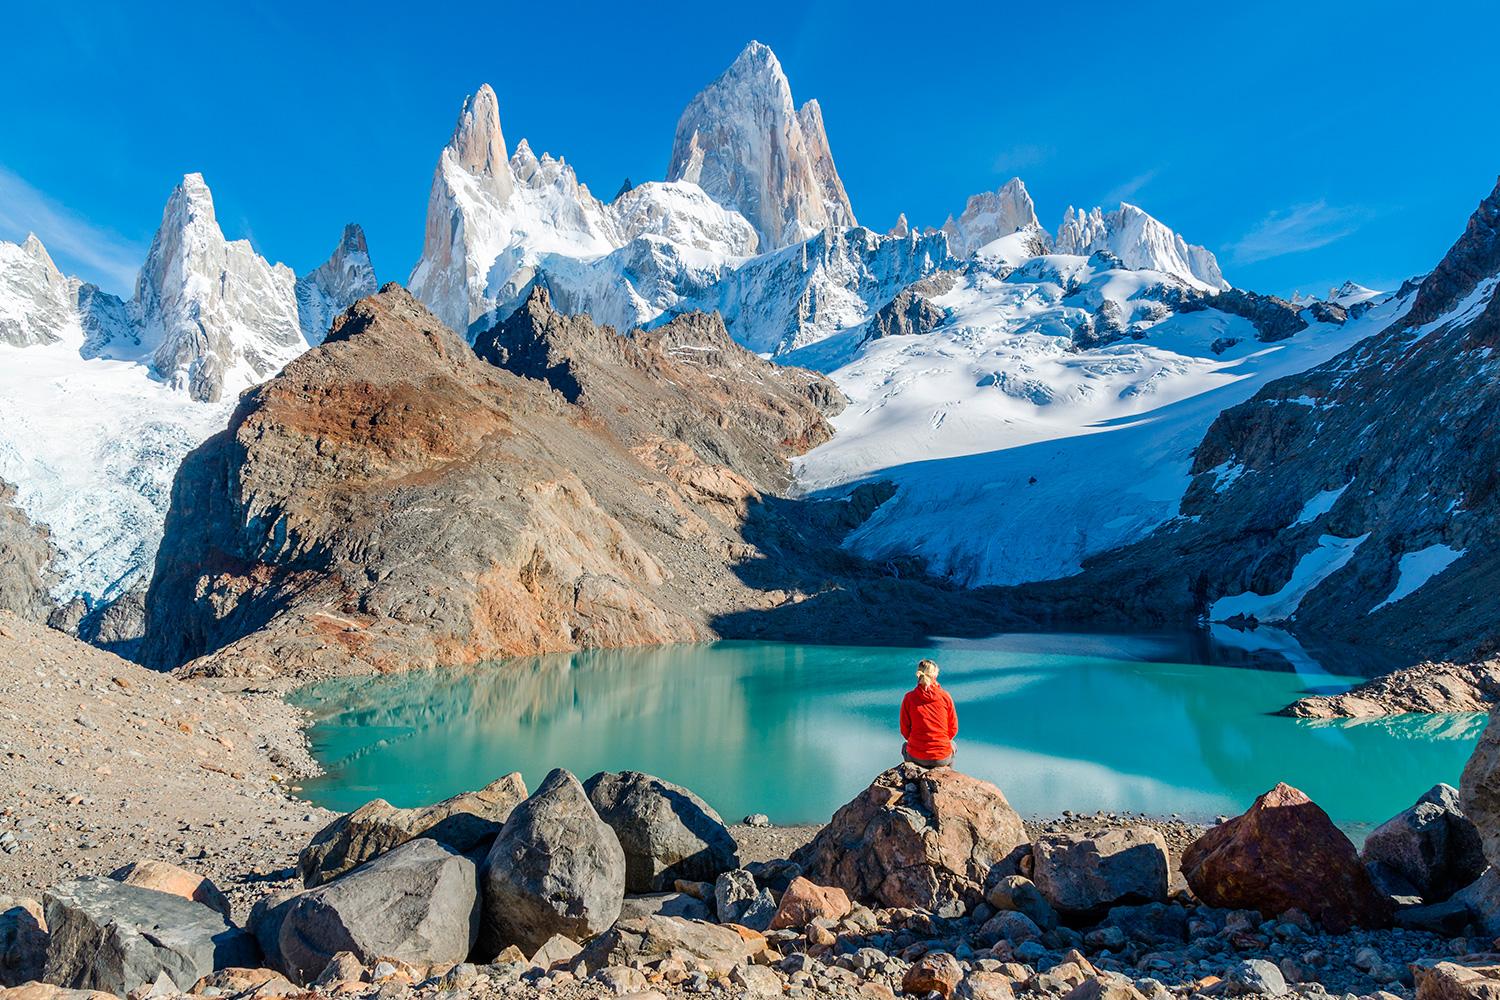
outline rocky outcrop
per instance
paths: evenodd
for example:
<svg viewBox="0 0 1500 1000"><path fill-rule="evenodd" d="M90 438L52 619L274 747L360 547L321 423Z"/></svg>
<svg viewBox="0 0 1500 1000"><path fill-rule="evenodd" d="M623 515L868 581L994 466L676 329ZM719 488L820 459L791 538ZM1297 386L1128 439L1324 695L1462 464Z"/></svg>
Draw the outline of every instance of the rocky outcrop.
<svg viewBox="0 0 1500 1000"><path fill-rule="evenodd" d="M836 397L826 379L761 361L730 342L714 319L693 316L628 338L550 313L543 293L481 346L487 355L527 376L487 363L403 290L391 286L340 315L326 341L245 398L227 429L188 457L180 471L147 605L146 663L170 668L196 658L191 674L300 675L407 668L585 647L703 640L716 614L767 603L731 567L756 553L738 531L748 508L787 479L787 458L830 435L822 412Z"/></svg>
<svg viewBox="0 0 1500 1000"><path fill-rule="evenodd" d="M378 285L369 254L365 235L359 224L347 224L341 238L329 259L312 271L298 278L295 287L300 328L307 342L314 345L321 342L336 316L362 297L377 293Z"/></svg>
<svg viewBox="0 0 1500 1000"><path fill-rule="evenodd" d="M1487 712L1500 698L1500 659L1486 659L1469 663L1427 662L1401 668L1360 684L1343 694L1307 696L1285 707L1277 714L1308 719L1369 718L1408 713L1462 713Z"/></svg>
<svg viewBox="0 0 1500 1000"><path fill-rule="evenodd" d="M1352 926L1375 927L1387 925L1391 915L1389 902L1375 889L1351 842L1307 795L1285 784L1279 784L1256 800L1248 811L1209 830L1182 853L1181 868L1189 886L1200 899L1212 906L1257 910L1267 918L1298 908L1330 929L1339 930Z"/></svg>
<svg viewBox="0 0 1500 1000"><path fill-rule="evenodd" d="M977 904L992 868L1008 860L1028 840L1019 817L996 786L949 768L926 770L907 764L883 772L865 791L837 811L829 825L793 857L813 882L844 888L851 897L890 907L914 907L937 911L958 903Z"/></svg>
<svg viewBox="0 0 1500 1000"><path fill-rule="evenodd" d="M583 785L593 807L618 838L625 855L625 891L629 893L660 892L671 888L678 879L709 882L739 865L738 845L718 814L708 804L687 789L642 772L600 772Z"/></svg>
<svg viewBox="0 0 1500 1000"><path fill-rule="evenodd" d="M1098 917L1113 906L1166 900L1168 885L1168 857L1163 835L1147 827L1129 827L1079 834L1058 833L1040 837L1032 844L1032 880L1039 891L1055 911L1072 918Z"/></svg>
<svg viewBox="0 0 1500 1000"><path fill-rule="evenodd" d="M475 863L453 849L432 839L420 838L401 845L334 881L296 897L280 916L275 962L297 983L307 984L317 977L337 954L347 951L368 965L385 958L421 964L462 962L474 947L479 931L479 907Z"/></svg>
<svg viewBox="0 0 1500 1000"><path fill-rule="evenodd" d="M307 887L321 885L418 836L434 840L464 854L490 842L499 832L515 806L528 796L521 774L514 771L477 791L463 793L429 806L405 809L394 807L382 799L373 800L353 812L341 816L320 831L299 855L298 870Z"/></svg>
<svg viewBox="0 0 1500 1000"><path fill-rule="evenodd" d="M813 101L796 110L786 77L776 56L760 42L751 42L721 76L694 98L679 118L667 177L669 181L686 180L697 184L716 201L741 213L757 228L762 251L785 247L829 226L855 226L854 214L834 166L819 107Z"/></svg>
<svg viewBox="0 0 1500 1000"><path fill-rule="evenodd" d="M867 324L861 342L895 336L909 336L929 333L944 321L946 315L945 311L931 302L928 297L915 290L915 285L902 290L888 303L880 308Z"/></svg>
<svg viewBox="0 0 1500 1000"><path fill-rule="evenodd" d="M1460 807L1458 789L1440 783L1425 793L1413 805L1370 832L1361 849L1361 856L1367 865L1377 864L1399 876L1427 903L1441 902L1482 875L1487 865L1479 832Z"/></svg>
<svg viewBox="0 0 1500 1000"><path fill-rule="evenodd" d="M491 951L513 944L530 954L557 933L582 943L608 929L618 918L625 889L625 855L612 829L598 816L578 780L564 769L552 771L532 796L515 808L490 851L482 871L484 918L482 950Z"/></svg>
<svg viewBox="0 0 1500 1000"><path fill-rule="evenodd" d="M56 579L50 565L55 555L46 526L34 524L13 502L15 495L14 487L0 479L0 609L12 611L28 620L45 621L55 609L50 590Z"/></svg>
<svg viewBox="0 0 1500 1000"><path fill-rule="evenodd" d="M163 975L179 992L220 967L256 965L257 952L253 938L229 924L223 915L210 908L175 895L131 886L110 879L85 877L51 889L45 897L46 922L50 937L45 974L46 981L73 989L97 990L122 996L143 985L154 984Z"/></svg>
<svg viewBox="0 0 1500 1000"><path fill-rule="evenodd" d="M847 916L853 907L845 891L836 887L819 886L800 875L791 881L778 902L778 907L770 923L770 929L803 928L819 919L836 922Z"/></svg>

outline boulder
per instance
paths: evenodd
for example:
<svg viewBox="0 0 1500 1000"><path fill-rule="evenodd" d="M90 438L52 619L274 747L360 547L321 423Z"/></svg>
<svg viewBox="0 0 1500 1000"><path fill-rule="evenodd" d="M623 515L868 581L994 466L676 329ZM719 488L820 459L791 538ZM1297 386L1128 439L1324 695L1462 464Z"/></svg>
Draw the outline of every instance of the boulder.
<svg viewBox="0 0 1500 1000"><path fill-rule="evenodd" d="M407 842L327 884L300 894L279 915L275 963L297 983L310 984L340 952L349 952L368 967L380 959L393 959L415 965L463 962L473 947L478 933L477 871L473 862L449 846L423 837ZM268 912L264 919L277 920L277 914Z"/></svg>
<svg viewBox="0 0 1500 1000"><path fill-rule="evenodd" d="M820 918L836 921L843 919L853 908L846 892L842 888L819 886L802 876L793 880L783 894L769 925L769 929L801 928Z"/></svg>
<svg viewBox="0 0 1500 1000"><path fill-rule="evenodd" d="M599 818L577 778L563 769L552 770L534 794L516 807L495 841L483 868L484 925L482 932L486 950L514 944L531 953L556 933L583 942L609 928L619 916L625 889L625 855L612 829Z"/></svg>
<svg viewBox="0 0 1500 1000"><path fill-rule="evenodd" d="M49 938L41 904L33 899L0 895L0 987L13 987L42 978Z"/></svg>
<svg viewBox="0 0 1500 1000"><path fill-rule="evenodd" d="M760 890L753 876L748 870L736 869L721 874L714 883L713 896L717 918L722 923L736 923L740 921L745 911L753 904Z"/></svg>
<svg viewBox="0 0 1500 1000"><path fill-rule="evenodd" d="M1500 936L1500 868L1491 867L1479 878L1453 895L1451 900L1463 906L1477 927L1484 933L1491 936Z"/></svg>
<svg viewBox="0 0 1500 1000"><path fill-rule="evenodd" d="M1460 807L1469 820L1474 823L1480 835L1484 854L1492 865L1500 864L1500 705L1491 710L1488 722L1464 769L1460 781Z"/></svg>
<svg viewBox="0 0 1500 1000"><path fill-rule="evenodd" d="M665 916L653 916L619 921L587 945L575 961L573 968L576 975L587 976L609 966L653 962L673 954L691 958L696 965L716 978L728 975L737 965L746 961L764 948L764 941L746 937L726 926Z"/></svg>
<svg viewBox="0 0 1500 1000"><path fill-rule="evenodd" d="M1013 946L1019 945L1027 941L1040 940L1044 934L1042 930L1028 915L1016 910L1001 910L985 922L980 929L980 939L988 943L1003 941Z"/></svg>
<svg viewBox="0 0 1500 1000"><path fill-rule="evenodd" d="M855 899L890 907L906 907L938 911L957 903L978 904L988 874L1027 842L1021 819L996 786L949 768L925 770L910 763L882 772L869 787L837 811L830 824L793 857L808 878L819 884L840 886Z"/></svg>
<svg viewBox="0 0 1500 1000"><path fill-rule="evenodd" d="M549 970L559 964L571 962L582 950L578 943L561 935L554 935L530 956L530 963L543 970Z"/></svg>
<svg viewBox="0 0 1500 1000"><path fill-rule="evenodd" d="M132 863L113 872L110 877L125 884L172 894L206 905L228 918L230 911L228 900L211 880L167 862L147 860Z"/></svg>
<svg viewBox="0 0 1500 1000"><path fill-rule="evenodd" d="M964 976L964 971L958 960L950 953L939 951L931 951L922 956L906 971L902 981L902 991L920 997L925 997L934 992L946 1000L953 996Z"/></svg>
<svg viewBox="0 0 1500 1000"><path fill-rule="evenodd" d="M703 901L685 893L674 892L627 896L623 900L619 919L639 918L654 915L672 916L695 920L711 920L713 916L711 907Z"/></svg>
<svg viewBox="0 0 1500 1000"><path fill-rule="evenodd" d="M1439 961L1432 964L1419 963L1412 966L1416 988L1415 995L1418 1000L1500 1000L1500 964L1487 963L1474 965L1461 964L1455 961Z"/></svg>
<svg viewBox="0 0 1500 1000"><path fill-rule="evenodd" d="M418 836L434 839L462 853L473 851L498 834L514 806L526 799L527 791L521 775L515 771L476 791L463 793L433 805L407 809L397 808L382 799L375 799L351 813L340 816L316 834L299 856L298 867L305 886L316 887Z"/></svg>
<svg viewBox="0 0 1500 1000"><path fill-rule="evenodd" d="M1231 996L1282 996L1289 990L1279 966L1265 959L1248 959L1239 962L1227 971L1224 978L1226 993Z"/></svg>
<svg viewBox="0 0 1500 1000"><path fill-rule="evenodd" d="M214 972L195 983L190 992L195 995L230 996L242 996L258 998L299 995L305 992L272 969L228 967Z"/></svg>
<svg viewBox="0 0 1500 1000"><path fill-rule="evenodd" d="M1113 905L1165 901L1168 889L1168 858L1165 839L1151 827L1134 826L1079 833L1064 833L1045 835L1032 844L1032 881L1049 904L1064 917L1081 918L1101 915Z"/></svg>
<svg viewBox="0 0 1500 1000"><path fill-rule="evenodd" d="M1458 790L1447 784L1437 784L1412 805L1371 832L1363 845L1361 855L1367 864L1379 864L1401 876L1426 903L1440 902L1479 877L1487 866L1479 831L1463 813Z"/></svg>
<svg viewBox="0 0 1500 1000"><path fill-rule="evenodd" d="M247 922L247 928L254 937L262 954L272 959L278 954L281 925L298 897L303 893L299 890L281 890L259 899L252 907Z"/></svg>
<svg viewBox="0 0 1500 1000"><path fill-rule="evenodd" d="M1143 996L1128 979L1120 976L1111 976L1089 975L1063 995L1063 1000L1146 1000Z"/></svg>
<svg viewBox="0 0 1500 1000"><path fill-rule="evenodd" d="M32 981L13 988L0 990L0 1000L119 1000L114 994L91 990L76 990L41 982Z"/></svg>
<svg viewBox="0 0 1500 1000"><path fill-rule="evenodd" d="M1014 1000L1014 987L1011 978L1001 973L977 970L967 974L959 985L956 994L959 1000Z"/></svg>
<svg viewBox="0 0 1500 1000"><path fill-rule="evenodd" d="M1058 920L1057 913L1031 880L1019 875L1003 873L1003 869L997 868L985 887L985 900L997 911L1014 911L1022 913L1043 930L1049 930L1057 926Z"/></svg>
<svg viewBox="0 0 1500 1000"><path fill-rule="evenodd" d="M1258 910L1266 919L1295 908L1307 914L1331 931L1339 932L1351 926L1382 927L1390 922L1392 904L1376 890L1352 843L1304 793L1283 783L1260 796L1248 811L1209 830L1185 849L1180 864L1189 886L1199 899L1214 907Z"/></svg>
<svg viewBox="0 0 1500 1000"><path fill-rule="evenodd" d="M721 818L708 804L687 789L639 771L597 773L583 785L599 817L615 831L626 858L626 892L647 893L670 889L676 880L713 881L723 872L739 867L738 845Z"/></svg>
<svg viewBox="0 0 1500 1000"><path fill-rule="evenodd" d="M1175 903L1154 902L1146 904L1110 908L1102 926L1117 928L1126 938L1156 948L1171 947L1186 941L1188 934L1188 914L1185 908Z"/></svg>
<svg viewBox="0 0 1500 1000"><path fill-rule="evenodd" d="M61 884L45 893L46 922L50 935L45 975L47 981L67 988L97 990L123 996L165 974L178 990L184 990L219 967L257 965L258 951L251 936L229 924L221 912L175 895L127 885L108 878L86 877Z"/></svg>

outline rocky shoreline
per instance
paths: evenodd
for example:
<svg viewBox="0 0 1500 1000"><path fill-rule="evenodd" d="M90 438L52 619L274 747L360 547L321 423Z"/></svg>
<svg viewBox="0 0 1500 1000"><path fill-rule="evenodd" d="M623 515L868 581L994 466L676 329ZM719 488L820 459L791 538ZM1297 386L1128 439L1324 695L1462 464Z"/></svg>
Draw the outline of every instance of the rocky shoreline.
<svg viewBox="0 0 1500 1000"><path fill-rule="evenodd" d="M505 997L804 997L1131 1000L1224 996L1492 997L1500 987L1500 958L1488 955L1500 930L1500 886L1485 859L1500 853L1500 735L1492 725L1464 776L1464 795L1441 785L1369 836L1361 853L1301 792L1278 785L1242 816L1203 826L1180 818L1102 813L1022 820L994 786L956 771L893 767L822 826L773 827L760 816L727 825L691 791L634 771L579 780L559 770L533 791L515 774L428 808L396 809L378 800L342 817L297 800L295 778L312 770L299 715L272 693L225 692L144 669L12 615L0 615L0 688L5 695L5 787L0 792L0 993L4 1000L82 1000L86 997L373 997L379 1000L484 1000Z"/></svg>
<svg viewBox="0 0 1500 1000"><path fill-rule="evenodd" d="M1308 696L1287 706L1277 714L1306 719L1373 718L1406 713L1438 714L1488 712L1500 698L1500 659L1488 658L1466 663L1424 662L1398 669L1367 681L1342 694Z"/></svg>

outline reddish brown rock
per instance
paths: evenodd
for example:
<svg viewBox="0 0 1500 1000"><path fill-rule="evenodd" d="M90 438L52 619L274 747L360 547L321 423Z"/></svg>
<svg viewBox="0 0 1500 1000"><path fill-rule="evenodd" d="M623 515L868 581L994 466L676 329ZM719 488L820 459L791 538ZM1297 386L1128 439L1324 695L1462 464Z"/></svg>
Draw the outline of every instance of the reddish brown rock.
<svg viewBox="0 0 1500 1000"><path fill-rule="evenodd" d="M850 912L852 905L846 892L841 888L820 886L800 876L792 881L782 896L777 910L770 923L770 930L805 927L819 917L839 921Z"/></svg>
<svg viewBox="0 0 1500 1000"><path fill-rule="evenodd" d="M1028 841L1020 818L996 786L947 767L928 771L905 763L880 774L868 788L837 812L828 826L794 857L809 878L820 884L841 886L852 898L885 906L936 910L955 902L977 904L990 871Z"/></svg>
<svg viewBox="0 0 1500 1000"><path fill-rule="evenodd" d="M132 863L112 873L111 877L126 884L167 893L201 903L223 914L226 918L230 916L229 902L211 880L170 863L159 861L141 861Z"/></svg>
<svg viewBox="0 0 1500 1000"><path fill-rule="evenodd" d="M1332 931L1355 925L1376 928L1390 923L1390 903L1376 890L1349 839L1334 825L1325 812L1300 791L1282 782L1258 798L1246 813L1209 830L1183 852L1181 867L1189 886L1200 899L1213 906L1257 910L1268 918L1292 909L1301 909Z"/></svg>
<svg viewBox="0 0 1500 1000"><path fill-rule="evenodd" d="M1431 966L1413 965L1417 1000L1500 1000L1500 965L1488 964L1471 966L1449 961L1440 961Z"/></svg>
<svg viewBox="0 0 1500 1000"><path fill-rule="evenodd" d="M955 957L945 952L929 952L912 965L903 978L902 985L903 992L924 997L931 993L936 992L946 999L952 995L964 977L963 969Z"/></svg>

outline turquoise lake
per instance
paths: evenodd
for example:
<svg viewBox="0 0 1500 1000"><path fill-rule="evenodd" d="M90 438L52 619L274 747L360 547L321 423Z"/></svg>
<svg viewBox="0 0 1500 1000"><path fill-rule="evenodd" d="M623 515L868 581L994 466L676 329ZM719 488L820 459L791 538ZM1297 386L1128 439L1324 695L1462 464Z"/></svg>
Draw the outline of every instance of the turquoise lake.
<svg viewBox="0 0 1500 1000"><path fill-rule="evenodd" d="M1437 781L1455 783L1483 725L1483 716L1403 716L1357 724L1304 722L1270 714L1306 692L1344 689L1357 679L1325 673L1306 657L1253 659L1240 666L1180 661L1202 657L1202 648L1177 642L1102 636L1011 636L976 642L938 643L922 650L739 642L550 655L457 669L330 681L295 692L291 700L312 713L311 744L327 773L304 784L304 795L331 808L347 811L378 795L402 807L432 802L518 769L532 788L556 765L585 777L601 770L641 769L692 788L730 821L761 811L779 823L823 822L881 770L899 761L898 706L920 656L931 655L943 666L941 681L956 700L960 722L957 767L996 783L1024 816L1104 809L1203 818L1236 813L1279 780L1299 786L1353 834L1396 813Z"/></svg>

